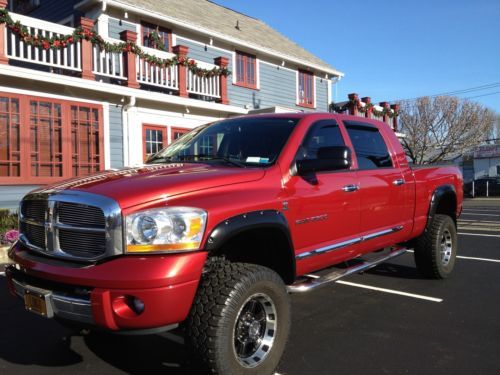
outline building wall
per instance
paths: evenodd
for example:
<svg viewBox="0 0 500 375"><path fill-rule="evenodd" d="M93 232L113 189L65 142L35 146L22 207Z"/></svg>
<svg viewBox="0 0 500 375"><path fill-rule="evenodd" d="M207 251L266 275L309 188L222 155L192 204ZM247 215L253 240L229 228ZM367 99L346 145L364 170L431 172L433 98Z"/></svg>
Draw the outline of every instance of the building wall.
<svg viewBox="0 0 500 375"><path fill-rule="evenodd" d="M136 32L136 25L132 23L121 20L116 19L114 18L110 18L108 22L108 34L110 38L119 39L120 39L120 33L123 31L127 30Z"/></svg>
<svg viewBox="0 0 500 375"><path fill-rule="evenodd" d="M110 104L109 107L109 143L110 165L111 168L120 168L125 165L124 160L124 144L123 125L122 106Z"/></svg>
<svg viewBox="0 0 500 375"><path fill-rule="evenodd" d="M474 159L474 175L475 179L483 177L493 177L500 176L499 171L500 173L500 157L491 157L493 158L488 158Z"/></svg>
<svg viewBox="0 0 500 375"><path fill-rule="evenodd" d="M81 1L79 0L40 0L40 6L27 14L31 17L37 18L52 22L59 22L63 20L72 15L78 16L81 14L74 10L74 5Z"/></svg>
<svg viewBox="0 0 500 375"><path fill-rule="evenodd" d="M14 211L18 210L19 203L23 196L29 192L37 188L39 186L27 185L0 185L0 208L6 208Z"/></svg>

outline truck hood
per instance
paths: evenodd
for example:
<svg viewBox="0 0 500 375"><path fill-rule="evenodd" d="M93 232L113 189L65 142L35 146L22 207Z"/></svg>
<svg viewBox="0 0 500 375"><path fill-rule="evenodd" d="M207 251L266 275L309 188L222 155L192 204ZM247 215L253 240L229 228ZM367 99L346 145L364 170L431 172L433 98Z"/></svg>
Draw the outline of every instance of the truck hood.
<svg viewBox="0 0 500 375"><path fill-rule="evenodd" d="M167 198L176 195L216 187L253 181L260 179L265 176L265 170L257 168L241 168L217 166L202 164L191 164L155 164L117 170L110 170L89 176L64 181L35 191L37 193L44 193L53 194L64 190L69 191L74 190L106 196L115 200L123 208L131 207L141 203Z"/></svg>

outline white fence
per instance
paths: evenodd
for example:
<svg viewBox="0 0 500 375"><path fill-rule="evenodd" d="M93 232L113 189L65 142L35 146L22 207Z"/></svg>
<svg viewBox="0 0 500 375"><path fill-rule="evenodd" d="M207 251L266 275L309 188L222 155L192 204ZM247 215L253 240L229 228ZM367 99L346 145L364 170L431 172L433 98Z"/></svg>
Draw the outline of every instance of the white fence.
<svg viewBox="0 0 500 375"><path fill-rule="evenodd" d="M93 45L93 73L97 75L102 76L123 80L127 80L124 69L124 52L108 52L101 48L97 45ZM120 43L120 40L110 39L105 39L109 43Z"/></svg>
<svg viewBox="0 0 500 375"><path fill-rule="evenodd" d="M187 92L208 97L220 98L220 81L218 76L208 77L201 77L195 74L187 68ZM217 66L215 65L197 61L197 65L201 68L211 70Z"/></svg>
<svg viewBox="0 0 500 375"><path fill-rule="evenodd" d="M70 44L67 47L58 49L45 49L42 47L35 47L27 44L20 39L17 35L7 28L6 38L7 52L7 56L11 59L50 67L76 71L81 71L81 42ZM30 34L34 36L38 35L49 38L70 34L74 32L73 28L68 27L48 22L33 18L11 13L11 16L14 21L19 21L28 28Z"/></svg>
<svg viewBox="0 0 500 375"><path fill-rule="evenodd" d="M175 90L179 89L178 74L178 70L177 66L160 67L149 63L144 59L137 56L136 61L137 81L144 84ZM145 52L163 59L170 59L174 57L174 54L149 48L143 47L142 48Z"/></svg>

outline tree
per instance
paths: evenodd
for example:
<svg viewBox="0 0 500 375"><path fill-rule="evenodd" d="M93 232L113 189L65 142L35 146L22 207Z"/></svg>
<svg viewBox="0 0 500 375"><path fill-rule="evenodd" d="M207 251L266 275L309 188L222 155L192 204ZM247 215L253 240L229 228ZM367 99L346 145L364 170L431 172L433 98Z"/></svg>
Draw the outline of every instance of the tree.
<svg viewBox="0 0 500 375"><path fill-rule="evenodd" d="M441 96L432 98L424 97L411 101L405 101L400 103L399 117L400 129L406 136L402 141L404 149L411 160L416 164L429 164L439 162L453 155L460 155L472 147L478 145L491 136L496 115L490 110L477 103L455 97Z"/></svg>

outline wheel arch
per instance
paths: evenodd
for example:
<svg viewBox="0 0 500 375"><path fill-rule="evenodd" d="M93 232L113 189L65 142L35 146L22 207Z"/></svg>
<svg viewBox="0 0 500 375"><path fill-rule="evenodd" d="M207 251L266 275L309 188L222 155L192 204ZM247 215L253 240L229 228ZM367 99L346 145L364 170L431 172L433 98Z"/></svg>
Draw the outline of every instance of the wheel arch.
<svg viewBox="0 0 500 375"><path fill-rule="evenodd" d="M229 218L217 224L211 232L206 242L205 249L209 252L209 256L224 256L232 261L254 263L270 268L279 274L287 285L295 281L296 269L294 249L287 220L281 212L274 210L263 210L250 212Z"/></svg>
<svg viewBox="0 0 500 375"><path fill-rule="evenodd" d="M428 214L427 227L432 220L436 214L441 214L450 216L453 220L456 226L457 224L457 206L458 202L457 198L457 194L454 186L448 184L437 187L434 191L431 197L429 209Z"/></svg>

